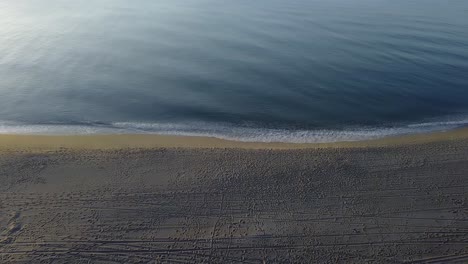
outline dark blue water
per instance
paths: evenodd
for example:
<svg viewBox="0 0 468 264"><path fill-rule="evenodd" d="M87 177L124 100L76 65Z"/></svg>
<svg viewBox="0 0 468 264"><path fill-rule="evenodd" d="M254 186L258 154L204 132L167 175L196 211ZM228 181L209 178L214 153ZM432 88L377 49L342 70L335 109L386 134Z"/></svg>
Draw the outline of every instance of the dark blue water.
<svg viewBox="0 0 468 264"><path fill-rule="evenodd" d="M230 1L208 0L104 0L82 1L56 0L17 0L0 2L0 133L149 133L207 135L245 140L310 142L364 139L388 135L448 129L468 124L468 0L394 0L390 1L372 0L242 0Z"/></svg>

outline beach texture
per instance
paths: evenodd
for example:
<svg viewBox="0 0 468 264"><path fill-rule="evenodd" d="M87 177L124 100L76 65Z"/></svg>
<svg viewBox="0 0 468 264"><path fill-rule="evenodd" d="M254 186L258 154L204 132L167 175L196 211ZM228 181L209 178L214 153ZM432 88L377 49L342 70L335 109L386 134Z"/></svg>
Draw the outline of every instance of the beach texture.
<svg viewBox="0 0 468 264"><path fill-rule="evenodd" d="M142 148L137 144L124 143L105 145L92 145L92 138L78 140L73 137L58 139L34 137L0 136L0 263L304 263L468 263L468 141L466 131L454 133L428 137L424 140L407 140L400 143L327 147L314 147L298 149L275 149L258 145L254 147L221 145L214 147L205 142L185 147L179 145Z"/></svg>

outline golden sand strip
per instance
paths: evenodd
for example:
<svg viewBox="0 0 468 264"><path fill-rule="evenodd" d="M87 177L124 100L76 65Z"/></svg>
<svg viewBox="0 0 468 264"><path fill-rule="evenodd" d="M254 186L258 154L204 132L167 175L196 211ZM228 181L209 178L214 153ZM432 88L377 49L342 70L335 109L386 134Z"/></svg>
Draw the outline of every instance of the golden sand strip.
<svg viewBox="0 0 468 264"><path fill-rule="evenodd" d="M112 149L135 148L230 148L253 149L294 149L317 148L367 147L380 147L396 145L419 144L441 141L465 139L468 139L468 128L463 128L445 132L441 132L413 135L399 136L373 140L348 142L324 143L267 143L234 141L208 137L184 136L154 135L131 134L115 135L68 135L64 136L46 135L12 135L8 134L0 135L0 150L54 150L62 148L71 149Z"/></svg>

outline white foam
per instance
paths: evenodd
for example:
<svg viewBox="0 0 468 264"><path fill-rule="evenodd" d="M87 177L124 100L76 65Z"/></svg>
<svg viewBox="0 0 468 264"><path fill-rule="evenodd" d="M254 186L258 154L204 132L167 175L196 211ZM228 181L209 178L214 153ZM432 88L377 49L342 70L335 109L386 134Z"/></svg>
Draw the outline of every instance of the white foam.
<svg viewBox="0 0 468 264"><path fill-rule="evenodd" d="M45 135L64 135L113 134L151 134L192 136L213 137L231 140L249 142L278 142L301 143L320 143L333 142L356 141L367 140L399 135L424 133L449 130L459 127L468 125L468 118L463 118L453 119L448 120L409 124L391 127L364 127L350 128L343 130L329 130L325 129L317 130L301 130L273 129L249 127L241 127L228 124L218 123L205 123L201 122L193 123L144 123L126 122L108 123L54 124L29 124L10 122L0 122L0 134L22 134Z"/></svg>

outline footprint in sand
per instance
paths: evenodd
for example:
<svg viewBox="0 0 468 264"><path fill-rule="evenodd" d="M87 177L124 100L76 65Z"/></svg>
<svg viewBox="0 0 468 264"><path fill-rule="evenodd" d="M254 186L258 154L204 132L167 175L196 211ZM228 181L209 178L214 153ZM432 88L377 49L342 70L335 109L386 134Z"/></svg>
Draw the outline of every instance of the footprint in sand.
<svg viewBox="0 0 468 264"><path fill-rule="evenodd" d="M20 212L16 212L13 216L8 223L6 230L4 230L0 236L0 244L11 244L14 240L16 232L17 233L22 229L22 225L20 224L18 220L20 216Z"/></svg>

